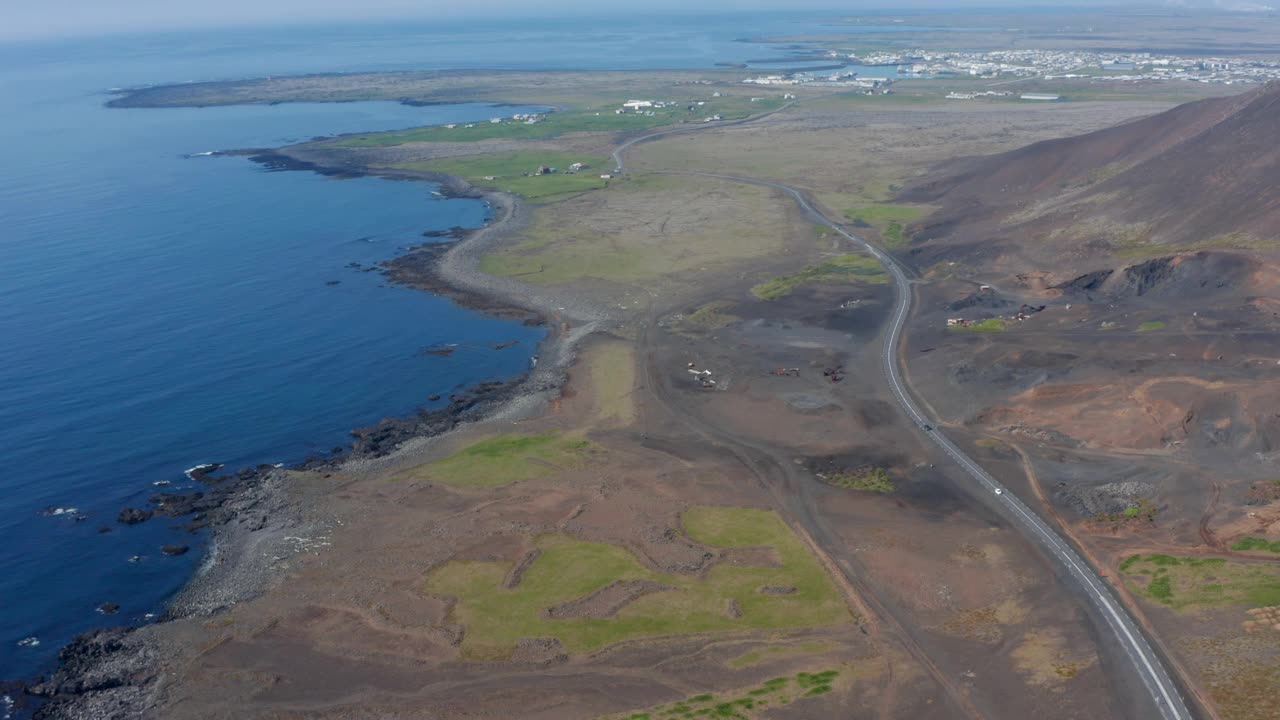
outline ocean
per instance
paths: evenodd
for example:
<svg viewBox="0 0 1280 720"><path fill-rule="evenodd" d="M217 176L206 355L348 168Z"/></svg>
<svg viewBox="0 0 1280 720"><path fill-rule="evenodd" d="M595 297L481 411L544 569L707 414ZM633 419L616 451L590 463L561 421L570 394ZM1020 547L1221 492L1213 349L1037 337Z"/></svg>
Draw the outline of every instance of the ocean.
<svg viewBox="0 0 1280 720"><path fill-rule="evenodd" d="M735 41L762 35L833 31L817 17L751 13L733 16L244 29L110 37L0 45L0 130L8 140L0 181L0 575L0 678L27 678L51 666L61 645L93 626L145 622L159 615L199 562L201 541L162 518L127 527L114 520L122 506L144 506L150 493L193 487L184 470L211 461L232 469L262 463L292 463L349 442L349 429L428 405L427 397L488 379L514 377L523 372L545 331L484 316L423 292L387 286L380 274L359 271L423 241L423 232L484 223L489 209L479 200L439 198L432 185L370 178L338 180L303 172L270 172L244 158L197 155L208 151L281 145L324 135L483 119L522 110L477 104L417 107L381 102L154 110L106 109L109 89L150 84L317 72L452 68L689 68L785 54L785 50ZM192 553L170 558L158 552L167 543L192 545ZM446 358L422 350L450 342L460 349ZM113 617L95 611L104 602L121 606ZM904 28L864 26L849 32L887 32Z"/></svg>

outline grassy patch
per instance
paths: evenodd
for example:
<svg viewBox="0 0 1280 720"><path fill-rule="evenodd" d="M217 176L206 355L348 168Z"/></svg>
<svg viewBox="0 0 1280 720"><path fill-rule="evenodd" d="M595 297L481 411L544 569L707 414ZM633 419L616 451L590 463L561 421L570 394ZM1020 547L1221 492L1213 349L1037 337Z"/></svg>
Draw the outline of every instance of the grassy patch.
<svg viewBox="0 0 1280 720"><path fill-rule="evenodd" d="M1150 321L1139 324L1138 332L1146 332L1159 330L1165 327L1165 323L1161 321Z"/></svg>
<svg viewBox="0 0 1280 720"><path fill-rule="evenodd" d="M1231 549L1235 551L1262 551L1272 553L1280 553L1280 541L1269 541L1264 538L1256 537L1244 537L1232 544Z"/></svg>
<svg viewBox="0 0 1280 720"><path fill-rule="evenodd" d="M1160 554L1131 556L1121 563L1120 571L1129 587L1139 594L1180 611L1228 605L1266 606L1280 604L1280 568L1231 562L1221 558L1178 557Z"/></svg>
<svg viewBox="0 0 1280 720"><path fill-rule="evenodd" d="M606 716L600 720L635 720L642 718L657 720L679 720L683 718L700 718L746 720L759 717L759 713L771 707L783 706L804 698L825 694L833 690L833 684L840 675L840 670L832 669L814 673L800 672L794 676L774 678L758 685L718 695L703 694L667 705L660 705L643 711Z"/></svg>
<svg viewBox="0 0 1280 720"><path fill-rule="evenodd" d="M877 467L868 467L845 472L827 475L822 479L825 483L839 488L886 494L894 492L895 486L893 479L885 469Z"/></svg>
<svg viewBox="0 0 1280 720"><path fill-rule="evenodd" d="M732 303L720 301L707 304L679 318L676 324L681 331L692 333L715 331L742 319L726 311L732 307Z"/></svg>
<svg viewBox="0 0 1280 720"><path fill-rule="evenodd" d="M1173 595L1171 583L1171 578L1166 574L1153 577L1147 587L1147 593L1151 597L1166 603L1172 599Z"/></svg>
<svg viewBox="0 0 1280 720"><path fill-rule="evenodd" d="M451 128L444 125L348 136L337 141L337 145L345 147L383 147L415 142L470 142L495 139L546 139L573 132L628 132L684 123L698 123L714 115L730 120L778 108L785 102L780 98L765 98L753 103L745 96L701 97L676 103L669 107L652 109L646 112L615 113L621 104L602 104L546 114L541 121L531 124L506 118L500 123L488 122L460 123ZM502 113L501 108L495 108L495 113Z"/></svg>
<svg viewBox="0 0 1280 720"><path fill-rule="evenodd" d="M997 317L978 321L968 325L953 325L948 327L949 330L960 332L984 332L988 333L993 332L1002 332L1008 329L1008 319Z"/></svg>
<svg viewBox="0 0 1280 720"><path fill-rule="evenodd" d="M574 436L550 433L538 435L505 434L479 441L446 458L408 471L400 476L417 478L457 485L476 487L493 487L517 481L550 475L558 467L578 467L586 461L594 449L590 442Z"/></svg>
<svg viewBox="0 0 1280 720"><path fill-rule="evenodd" d="M400 168L442 173L463 177L474 185L491 188L519 195L532 200L547 200L605 187L606 181L598 176L612 170L612 164L604 158L557 151L525 150L512 152L465 156L399 164ZM556 173L541 175L535 174L543 166L557 169ZM575 163L585 163L588 167L578 172L571 172L570 167Z"/></svg>
<svg viewBox="0 0 1280 720"><path fill-rule="evenodd" d="M808 267L799 272L779 277L754 286L751 291L757 297L764 300L772 300L787 296L801 285L827 283L850 283L863 282L877 284L884 284L888 282L888 277L879 261L874 258L861 255L848 254L836 257Z"/></svg>
<svg viewBox="0 0 1280 720"><path fill-rule="evenodd" d="M791 206L769 189L701 178L630 175L612 182L608 193L589 193L537 208L531 226L521 231L521 240L482 257L480 269L489 274L516 277L527 283L561 285L592 279L651 288L660 292L673 286L697 283L700 272L737 269L743 259L772 254L784 246L787 238L809 232L810 225L802 225L790 215Z"/></svg>
<svg viewBox="0 0 1280 720"><path fill-rule="evenodd" d="M731 659L726 663L728 667L737 669L754 666L770 660L815 654L825 652L833 649L837 646L833 643L818 641L802 642L767 646L746 652Z"/></svg>
<svg viewBox="0 0 1280 720"><path fill-rule="evenodd" d="M609 420L628 425L634 418L635 412L632 396L635 384L635 357L630 345L619 342L610 342L590 349L584 355L584 363L594 404L593 425Z"/></svg>
<svg viewBox="0 0 1280 720"><path fill-rule="evenodd" d="M462 652L471 659L508 658L518 639L557 636L570 652L585 652L628 639L744 629L783 629L841 624L850 620L848 611L822 567L775 513L745 508L693 507L681 516L687 532L694 540L719 547L771 546L782 561L781 567L716 565L702 577L656 573L643 566L628 549L615 545L582 541L560 535L541 536L536 543L542 551L513 589L501 586L512 564L503 562L450 562L433 570L425 586L429 593L458 598L453 617L467 627ZM617 580L653 580L674 589L646 595L624 606L613 617L547 617L545 609L580 598ZM797 591L787 595L766 595L757 590L764 585L796 586ZM722 611L731 598L741 608L741 617L731 618Z"/></svg>
<svg viewBox="0 0 1280 720"><path fill-rule="evenodd" d="M904 226L899 223L890 223L884 230L882 234L884 238L886 245L891 248L899 248L906 244L904 237Z"/></svg>
<svg viewBox="0 0 1280 720"><path fill-rule="evenodd" d="M846 211L845 215L856 224L873 227L879 230L886 246L895 249L905 246L907 242L904 232L906 225L922 216L926 210L922 208L902 205L884 204L875 204Z"/></svg>

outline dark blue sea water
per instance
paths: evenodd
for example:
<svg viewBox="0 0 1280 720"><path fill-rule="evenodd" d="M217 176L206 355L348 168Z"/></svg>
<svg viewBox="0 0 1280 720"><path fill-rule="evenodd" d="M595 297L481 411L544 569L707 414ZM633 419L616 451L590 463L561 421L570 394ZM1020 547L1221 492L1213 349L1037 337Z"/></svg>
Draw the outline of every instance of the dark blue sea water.
<svg viewBox="0 0 1280 720"><path fill-rule="evenodd" d="M158 482L189 485L182 471L201 462L222 462L232 468L264 462L292 462L346 442L348 429L422 406L427 396L489 378L514 376L524 370L543 332L483 316L424 293L385 286L380 276L345 267L381 261L422 240L422 231L482 224L488 209L479 201L439 199L430 185L374 179L336 180L299 172L270 173L240 157L185 157L208 150L275 146L321 135L487 118L498 112L483 104L414 108L391 103L314 104L173 110L108 110L103 105L110 87L308 72L477 67L572 68L707 67L775 52L734 39L764 34L827 31L817 19L772 14L735 17L346 27L279 28L105 38L0 46L0 134L6 139L0 174L0 611L0 677L25 677L48 667L64 642L93 625L141 622L159 612L199 560L199 552L172 559L157 552L163 543L200 544L161 519L128 528L113 520L121 506L143 504ZM469 346L450 357L423 356L422 348L445 342ZM121 604L120 615L108 619L94 612L103 601ZM510 339L521 343L499 352L490 346Z"/></svg>

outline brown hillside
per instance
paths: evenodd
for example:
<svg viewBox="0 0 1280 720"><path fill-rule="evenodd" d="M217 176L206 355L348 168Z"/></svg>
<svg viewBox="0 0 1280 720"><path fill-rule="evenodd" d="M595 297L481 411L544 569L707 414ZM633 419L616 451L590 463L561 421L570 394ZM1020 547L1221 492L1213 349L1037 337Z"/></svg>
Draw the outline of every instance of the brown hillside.
<svg viewBox="0 0 1280 720"><path fill-rule="evenodd" d="M1280 110L1280 84L1272 84L1243 94L1188 103L1163 113L1077 137L1042 142L995 156L963 159L945 165L901 193L901 200L939 205L941 209L914 228L914 237L921 245L912 251L924 261L932 256L967 254L994 260L1019 256L1016 265L1044 267L1049 261L1066 262L1065 270L1092 264L1119 251L1126 255L1171 253L1194 247L1242 247L1256 249L1280 247Z"/></svg>

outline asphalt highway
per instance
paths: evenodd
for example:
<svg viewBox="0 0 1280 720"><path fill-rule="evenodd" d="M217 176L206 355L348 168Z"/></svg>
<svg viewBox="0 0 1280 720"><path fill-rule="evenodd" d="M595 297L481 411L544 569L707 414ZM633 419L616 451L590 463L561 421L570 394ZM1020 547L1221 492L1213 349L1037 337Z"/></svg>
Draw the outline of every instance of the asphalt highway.
<svg viewBox="0 0 1280 720"><path fill-rule="evenodd" d="M856 246L876 257L892 275L896 293L896 299L882 358L885 377L898 404L926 436L953 460L1021 527L1028 538L1042 546L1080 587L1097 607L1126 654L1139 678L1150 693L1154 708L1163 720L1193 720L1194 716L1188 708L1159 655L1153 650L1139 627L1094 569L1054 530L1024 503L959 448L927 418L909 394L902 378L898 358L904 330L914 299L909 280L902 268L888 253L842 227L813 206L800 190L783 184L752 178L693 172L674 173L693 175L770 187L787 193L812 220L828 226ZM696 128L677 128L635 138L619 146L613 154L618 173L622 173L624 152L635 144L678 132L687 132ZM758 120L762 115L718 125L737 124ZM771 113L790 108L794 101Z"/></svg>
<svg viewBox="0 0 1280 720"><path fill-rule="evenodd" d="M820 212L796 189L780 184L735 178L773 187L788 193L805 212L877 258L891 274L896 290L896 299L882 358L886 379L899 405L927 436L950 457L1021 526L1029 538L1041 545L1080 585L1100 611L1150 693L1155 707L1164 720L1192 720L1192 715L1158 654L1154 652L1137 624L1096 573L1061 536L1024 503L959 448L926 417L908 393L901 376L898 358L904 328L910 313L913 297L908 278L897 262L887 253L865 240L847 231Z"/></svg>

